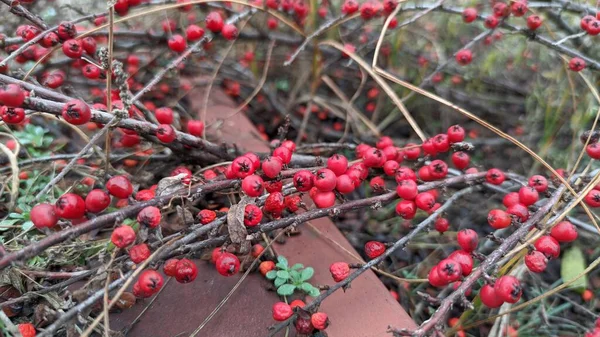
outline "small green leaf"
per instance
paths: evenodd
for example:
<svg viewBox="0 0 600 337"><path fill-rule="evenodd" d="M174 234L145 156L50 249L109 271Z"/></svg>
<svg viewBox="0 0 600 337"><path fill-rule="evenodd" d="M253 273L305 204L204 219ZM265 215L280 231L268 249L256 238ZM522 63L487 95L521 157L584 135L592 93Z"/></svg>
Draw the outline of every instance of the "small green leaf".
<svg viewBox="0 0 600 337"><path fill-rule="evenodd" d="M578 246L574 246L563 253L561 264L561 275L563 282L568 282L582 274L586 268L586 261L583 252ZM586 288L587 284L587 276L584 274L570 285L569 287L579 292L583 292Z"/></svg>
<svg viewBox="0 0 600 337"><path fill-rule="evenodd" d="M286 267L282 268L280 269L286 269L288 266L288 262L286 258L280 255L279 257L278 255L277 261L278 259L278 264L280 264Z"/></svg>
<svg viewBox="0 0 600 337"><path fill-rule="evenodd" d="M282 278L276 278L274 282L275 287L279 287L284 284L285 284L287 280Z"/></svg>
<svg viewBox="0 0 600 337"><path fill-rule="evenodd" d="M294 270L298 270L303 268L304 266L304 265L300 263L297 263L293 265L292 268Z"/></svg>
<svg viewBox="0 0 600 337"><path fill-rule="evenodd" d="M32 221L25 221L27 222L23 223L22 228L24 231L27 231L31 229L34 225Z"/></svg>
<svg viewBox="0 0 600 337"><path fill-rule="evenodd" d="M309 292L308 293L309 296L314 297L318 297L320 294L320 290L317 288L313 287L313 289Z"/></svg>
<svg viewBox="0 0 600 337"><path fill-rule="evenodd" d="M306 281L310 279L314 274L314 269L311 267L307 267L306 269L302 270L301 276L301 280L304 281Z"/></svg>
<svg viewBox="0 0 600 337"><path fill-rule="evenodd" d="M301 290L307 293L308 293L315 287L310 284L311 283L303 282L299 287Z"/></svg>
<svg viewBox="0 0 600 337"><path fill-rule="evenodd" d="M278 295L283 296L289 296L293 294L295 289L296 289L296 286L289 284L284 284L278 288L277 291Z"/></svg>
<svg viewBox="0 0 600 337"><path fill-rule="evenodd" d="M286 279L286 280L290 278L290 274L285 270L279 270L281 271L277 271L277 277L280 278Z"/></svg>
<svg viewBox="0 0 600 337"><path fill-rule="evenodd" d="M298 271L294 270L290 270L290 277L294 284L295 283L301 283L301 275Z"/></svg>
<svg viewBox="0 0 600 337"><path fill-rule="evenodd" d="M277 276L277 272L274 270L270 270L272 271L267 272L266 277L267 279L272 280L276 278Z"/></svg>

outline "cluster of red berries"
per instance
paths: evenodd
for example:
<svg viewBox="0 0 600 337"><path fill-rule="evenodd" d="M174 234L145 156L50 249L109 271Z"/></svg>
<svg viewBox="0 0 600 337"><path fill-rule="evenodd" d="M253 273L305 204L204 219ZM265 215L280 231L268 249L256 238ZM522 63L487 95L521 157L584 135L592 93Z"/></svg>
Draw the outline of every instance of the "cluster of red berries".
<svg viewBox="0 0 600 337"><path fill-rule="evenodd" d="M567 221L562 221L552 228L549 235L541 236L534 244L535 250L533 250L526 255L524 259L526 265L531 272L539 273L543 272L547 266L548 259L554 258L558 258L560 254L560 243L572 242L577 239L578 234L577 230L571 222Z"/></svg>
<svg viewBox="0 0 600 337"><path fill-rule="evenodd" d="M585 337L600 337L600 318L596 319L594 328L586 333L584 336Z"/></svg>
<svg viewBox="0 0 600 337"><path fill-rule="evenodd" d="M298 333L305 335L309 335L313 333L315 329L318 330L325 330L329 324L329 320L327 314L323 312L316 312L304 318L303 315L299 315L296 319L295 326ZM272 312L273 319L277 321L284 321L290 318L294 313L294 308L303 308L306 304L300 300L294 300L289 304L282 302L278 302L273 305Z"/></svg>

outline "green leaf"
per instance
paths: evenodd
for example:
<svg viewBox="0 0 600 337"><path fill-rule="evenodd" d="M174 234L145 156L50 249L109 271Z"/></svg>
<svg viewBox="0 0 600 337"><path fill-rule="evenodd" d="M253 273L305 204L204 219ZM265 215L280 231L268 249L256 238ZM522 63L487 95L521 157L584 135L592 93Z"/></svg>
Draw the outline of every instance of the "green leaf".
<svg viewBox="0 0 600 337"><path fill-rule="evenodd" d="M277 277L280 278L286 279L286 280L290 278L290 274L285 270L279 270L281 271L277 271Z"/></svg>
<svg viewBox="0 0 600 337"><path fill-rule="evenodd" d="M276 278L277 276L277 272L274 270L270 270L272 271L267 272L266 277L267 279L272 280Z"/></svg>
<svg viewBox="0 0 600 337"><path fill-rule="evenodd" d="M8 226L12 226L14 225L18 222L22 220L20 219L5 219L7 220L2 220L0 223L0 231L5 231L11 228Z"/></svg>
<svg viewBox="0 0 600 337"><path fill-rule="evenodd" d="M277 261L278 259L278 264L280 264L284 266L286 267L280 269L284 269L288 268L288 262L286 258L280 255L279 257L278 255Z"/></svg>
<svg viewBox="0 0 600 337"><path fill-rule="evenodd" d="M304 265L300 263L297 263L293 265L292 268L294 270L298 270L303 268L304 266Z"/></svg>
<svg viewBox="0 0 600 337"><path fill-rule="evenodd" d="M27 231L31 229L34 225L32 221L25 221L27 222L23 223L22 228L24 231Z"/></svg>
<svg viewBox="0 0 600 337"><path fill-rule="evenodd" d="M289 284L285 284L281 286L280 286L277 290L278 295L283 296L289 296L293 294L296 288L296 286Z"/></svg>
<svg viewBox="0 0 600 337"><path fill-rule="evenodd" d="M306 269L302 270L301 275L301 279L302 281L306 281L310 279L314 274L314 269L311 267L307 267Z"/></svg>
<svg viewBox="0 0 600 337"><path fill-rule="evenodd" d="M294 284L295 283L301 283L301 275L298 271L294 270L290 270L290 277Z"/></svg>
<svg viewBox="0 0 600 337"><path fill-rule="evenodd" d="M311 290L315 288L315 287L310 284L311 283L303 282L299 287L301 290L307 293L309 293Z"/></svg>
<svg viewBox="0 0 600 337"><path fill-rule="evenodd" d="M583 252L578 246L574 246L563 253L561 265L561 275L563 282L568 282L583 273L586 267L586 261ZM587 286L587 277L584 273L584 275L572 283L569 287L579 292L583 292Z"/></svg>
<svg viewBox="0 0 600 337"><path fill-rule="evenodd" d="M320 294L320 290L317 288L313 287L313 289L309 292L308 293L309 296L314 297L318 297Z"/></svg>
<svg viewBox="0 0 600 337"><path fill-rule="evenodd" d="M282 278L276 278L274 282L275 287L277 287L277 288L286 283L287 280Z"/></svg>

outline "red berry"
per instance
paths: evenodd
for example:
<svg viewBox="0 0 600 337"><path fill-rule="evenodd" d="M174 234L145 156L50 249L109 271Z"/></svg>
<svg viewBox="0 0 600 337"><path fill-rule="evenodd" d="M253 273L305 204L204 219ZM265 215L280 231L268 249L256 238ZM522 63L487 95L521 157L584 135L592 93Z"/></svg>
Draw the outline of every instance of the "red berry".
<svg viewBox="0 0 600 337"><path fill-rule="evenodd" d="M206 17L206 28L213 32L213 33L217 33L221 31L224 25L224 22L222 17L220 13L215 11L208 13Z"/></svg>
<svg viewBox="0 0 600 337"><path fill-rule="evenodd" d="M65 41L62 46L63 53L68 57L70 58L79 59L82 55L84 50L81 41L73 39L72 39Z"/></svg>
<svg viewBox="0 0 600 337"><path fill-rule="evenodd" d="M257 225L261 222L263 214L260 208L254 204L250 204L245 207L244 218L244 224L249 227L253 227Z"/></svg>
<svg viewBox="0 0 600 337"><path fill-rule="evenodd" d="M273 181L269 181L263 182L263 185L267 193L280 192L282 192L283 184L282 180L271 180Z"/></svg>
<svg viewBox="0 0 600 337"><path fill-rule="evenodd" d="M359 7L359 3L355 0L345 0L341 8L342 13L347 14L345 15L350 15L358 11Z"/></svg>
<svg viewBox="0 0 600 337"><path fill-rule="evenodd" d="M504 302L504 300L497 295L494 287L488 284L485 284L481 289L479 294L482 302L485 305L489 308L497 308L501 306Z"/></svg>
<svg viewBox="0 0 600 337"><path fill-rule="evenodd" d="M600 191L595 189L592 189L584 198L584 202L589 206L593 208L595 208L600 207Z"/></svg>
<svg viewBox="0 0 600 337"><path fill-rule="evenodd" d="M40 203L42 204L35 205L31 210L29 215L31 220L36 228L50 228L55 226L58 222L58 218L55 212L55 206L45 203Z"/></svg>
<svg viewBox="0 0 600 337"><path fill-rule="evenodd" d="M382 167L386 160L385 156L381 150L374 148L370 148L365 154L363 163L368 167Z"/></svg>
<svg viewBox="0 0 600 337"><path fill-rule="evenodd" d="M296 173L295 174L293 178L293 182L296 189L301 192L306 192L310 190L313 186L314 178L311 172L307 170L301 170Z"/></svg>
<svg viewBox="0 0 600 337"><path fill-rule="evenodd" d="M429 169L429 173L432 179L439 180L437 179L442 179L446 177L448 173L448 167L446 163L444 161L440 160L434 160L428 165Z"/></svg>
<svg viewBox="0 0 600 337"><path fill-rule="evenodd" d="M406 144L406 145L404 149L404 154L406 159L411 160L417 160L420 155L421 150L419 146L417 144L411 143Z"/></svg>
<svg viewBox="0 0 600 337"><path fill-rule="evenodd" d="M272 311L273 319L277 321L284 321L291 317L293 315L293 311L291 307L286 303L282 302L278 302L273 305Z"/></svg>
<svg viewBox="0 0 600 337"><path fill-rule="evenodd" d="M1 106L0 109L0 116L1 120L8 124L18 124L22 122L25 118L25 110L21 108L11 107L5 106Z"/></svg>
<svg viewBox="0 0 600 337"><path fill-rule="evenodd" d="M149 294L153 294L159 291L163 284L163 278L161 274L154 270L146 270L141 273L137 282L140 286L140 290L145 293Z"/></svg>
<svg viewBox="0 0 600 337"><path fill-rule="evenodd" d="M59 42L59 38L57 34L53 32L50 32L43 36L42 40L39 41L40 45L46 48L50 48L58 44Z"/></svg>
<svg viewBox="0 0 600 337"><path fill-rule="evenodd" d="M526 255L524 259L526 265L529 270L535 273L541 273L547 268L547 264L548 260L545 255L541 251L533 250Z"/></svg>
<svg viewBox="0 0 600 337"><path fill-rule="evenodd" d="M171 108L165 107L160 107L162 108L157 108L154 113L157 120L160 124L172 124L173 122L174 116L173 111Z"/></svg>
<svg viewBox="0 0 600 337"><path fill-rule="evenodd" d="M471 254L465 251L461 250L457 250L452 253L448 256L448 259L451 259L459 263L461 270L463 276L468 276L472 271L474 264L473 257L472 259Z"/></svg>
<svg viewBox="0 0 600 337"><path fill-rule="evenodd" d="M175 277L178 283L189 283L195 280L196 276L197 278L198 271L197 267L195 263L185 258L178 261L175 266Z"/></svg>
<svg viewBox="0 0 600 337"><path fill-rule="evenodd" d="M527 207L522 204L518 203L509 207L506 212L509 214L516 216L519 220L519 221L524 222L529 218L529 212L527 208Z"/></svg>
<svg viewBox="0 0 600 337"><path fill-rule="evenodd" d="M286 207L289 211L294 213L299 210L299 208L304 205L303 204L301 197L298 195L290 195L292 196L288 196L284 197L284 203Z"/></svg>
<svg viewBox="0 0 600 337"><path fill-rule="evenodd" d="M538 15L530 15L527 19L527 26L530 30L535 31L536 29L540 27L543 21Z"/></svg>
<svg viewBox="0 0 600 337"><path fill-rule="evenodd" d="M339 176L345 173L347 169L348 165L348 161L346 157L342 155L336 154L335 154L327 159L327 168L333 172L334 172L336 176Z"/></svg>
<svg viewBox="0 0 600 337"><path fill-rule="evenodd" d="M478 237L477 232L471 229L462 229L457 234L457 241L460 247L465 251L469 253L477 249L478 241Z"/></svg>
<svg viewBox="0 0 600 337"><path fill-rule="evenodd" d="M458 51L455 57L457 63L460 65L464 66L469 64L472 60L472 53L471 51L467 49L463 49L463 50Z"/></svg>
<svg viewBox="0 0 600 337"><path fill-rule="evenodd" d="M187 127L188 133L194 136L198 137L202 137L204 130L204 123L201 121L193 120L189 120L187 123Z"/></svg>
<svg viewBox="0 0 600 337"><path fill-rule="evenodd" d="M34 325L30 323L20 323L22 324L18 324L18 329L22 337L35 337L36 335L36 331Z"/></svg>
<svg viewBox="0 0 600 337"><path fill-rule="evenodd" d="M390 137L386 136L382 136L378 141L375 146L379 149L383 149L382 150L390 146L394 146L393 141Z"/></svg>
<svg viewBox="0 0 600 337"><path fill-rule="evenodd" d="M512 220L511 216L506 212L502 210L498 209L492 209L488 214L487 220L491 227L495 229L500 229L508 227L511 224Z"/></svg>
<svg viewBox="0 0 600 337"><path fill-rule="evenodd" d="M234 159L231 165L232 171L237 178L244 178L254 173L255 169L253 161L249 157L245 156L241 156ZM262 180L261 183L262 186Z"/></svg>
<svg viewBox="0 0 600 337"><path fill-rule="evenodd" d="M63 40L68 40L74 38L77 34L77 30L75 25L69 22L61 22L58 27L56 32L59 38Z"/></svg>
<svg viewBox="0 0 600 337"><path fill-rule="evenodd" d="M550 235L559 242L571 242L577 239L578 233L576 228L571 222L567 221L562 221L552 228Z"/></svg>
<svg viewBox="0 0 600 337"><path fill-rule="evenodd" d="M283 211L285 207L285 202L283 194L280 192L272 192L274 193L270 193L265 201L264 210L275 215L280 215Z"/></svg>
<svg viewBox="0 0 600 337"><path fill-rule="evenodd" d="M399 183L400 181L407 180L412 180L416 182L417 178L416 174L415 173L412 169L405 167L401 167L396 170L395 180Z"/></svg>
<svg viewBox="0 0 600 337"><path fill-rule="evenodd" d="M403 180L399 182L398 183L398 187L397 185L396 191L399 197L408 200L414 200L417 196L418 192L418 188L416 182L412 180Z"/></svg>
<svg viewBox="0 0 600 337"><path fill-rule="evenodd" d="M310 320L313 327L318 330L325 330L329 324L328 315L322 312L316 312L311 315L311 320Z"/></svg>
<svg viewBox="0 0 600 337"><path fill-rule="evenodd" d="M593 159L600 159L600 143L592 143L594 144L589 144L586 148L586 153L589 154L587 155Z"/></svg>
<svg viewBox="0 0 600 337"><path fill-rule="evenodd" d="M133 192L133 187L129 179L122 175L118 175L120 176L115 176L109 179L106 184L106 188L110 194L118 198L124 199L129 197Z"/></svg>
<svg viewBox="0 0 600 337"><path fill-rule="evenodd" d="M186 28L186 37L188 41L196 41L201 39L204 35L204 29L199 26L192 24Z"/></svg>
<svg viewBox="0 0 600 337"><path fill-rule="evenodd" d="M245 194L251 197L257 197L262 194L264 189L263 184L263 179L257 175L249 175L242 180L242 189Z"/></svg>
<svg viewBox="0 0 600 337"><path fill-rule="evenodd" d="M360 12L361 16L364 20L368 20L374 17L378 14L377 9L374 3L369 1L363 3L360 7Z"/></svg>
<svg viewBox="0 0 600 337"><path fill-rule="evenodd" d="M439 134L432 138L432 140L433 144L436 150L441 153L444 153L448 151L450 147L450 142L448 137L447 134Z"/></svg>
<svg viewBox="0 0 600 337"><path fill-rule="evenodd" d="M500 2L496 2L493 7L493 10L494 16L499 18L509 16L510 14L510 9L506 3Z"/></svg>
<svg viewBox="0 0 600 337"><path fill-rule="evenodd" d="M235 274L239 271L240 266L240 262L237 256L227 252L223 252L216 261L216 266L218 273L224 276L231 276Z"/></svg>
<svg viewBox="0 0 600 337"><path fill-rule="evenodd" d="M94 55L96 51L97 47L96 40L92 37L86 37L81 40L82 46L86 53L88 53L90 55Z"/></svg>
<svg viewBox="0 0 600 337"><path fill-rule="evenodd" d="M10 107L20 107L23 103L25 99L25 92L21 88L21 87L15 84L10 84L6 85L0 85L0 104L6 105Z"/></svg>
<svg viewBox="0 0 600 337"><path fill-rule="evenodd" d="M267 26L270 30L274 30L277 29L278 25L278 21L277 19L273 17L269 17L267 20Z"/></svg>
<svg viewBox="0 0 600 337"><path fill-rule="evenodd" d="M520 188L519 193L519 202L525 206L529 206L534 204L538 201L539 197L537 190L532 187L525 187L525 186Z"/></svg>
<svg viewBox="0 0 600 337"><path fill-rule="evenodd" d="M222 26L221 32L222 36L227 40L234 40L236 39L238 35L238 31L237 27L233 24L226 24Z"/></svg>
<svg viewBox="0 0 600 337"><path fill-rule="evenodd" d="M373 259L378 257L382 255L386 250L386 246L382 243L377 241L370 241L365 244L364 251L365 249L365 254L370 258L368 259Z"/></svg>
<svg viewBox="0 0 600 337"><path fill-rule="evenodd" d="M397 161L393 160L389 160L385 162L383 166L384 173L389 176L393 176L395 175L397 170L400 166L400 165Z"/></svg>
<svg viewBox="0 0 600 337"><path fill-rule="evenodd" d="M434 207L434 206L436 202L435 198L431 193L423 192L425 193L420 193L416 195L415 202L416 206L420 209L427 211Z"/></svg>
<svg viewBox="0 0 600 337"><path fill-rule="evenodd" d="M137 220L141 225L146 226L150 228L155 228L160 224L162 217L160 210L156 207L152 206L147 206L140 211L137 216Z"/></svg>
<svg viewBox="0 0 600 337"><path fill-rule="evenodd" d="M462 270L461 266L458 262L453 259L448 258L439 262L438 267L438 273L442 280L447 284L454 282L459 280L462 274Z"/></svg>
<svg viewBox="0 0 600 337"><path fill-rule="evenodd" d="M460 151L452 154L451 161L452 159L453 164L457 169L462 170L463 170L468 167L470 162L470 158L468 154L464 152Z"/></svg>
<svg viewBox="0 0 600 337"><path fill-rule="evenodd" d="M485 18L484 23L485 27L492 29L496 27L499 23L498 19L496 16L490 15Z"/></svg>
<svg viewBox="0 0 600 337"><path fill-rule="evenodd" d="M314 186L318 188L322 192L326 192L331 191L335 189L336 183L336 176L334 172L328 169L323 168L318 170L315 176L314 182Z"/></svg>
<svg viewBox="0 0 600 337"><path fill-rule="evenodd" d="M262 168L263 172L267 177L272 179L278 176L283 166L283 164L279 157L267 157L262 163Z"/></svg>
<svg viewBox="0 0 600 337"><path fill-rule="evenodd" d="M474 21L477 17L477 10L474 8L470 7L464 9L462 15L463 21L466 23L470 23Z"/></svg>
<svg viewBox="0 0 600 337"><path fill-rule="evenodd" d="M349 276L350 272L350 267L348 263L342 262L335 262L330 265L330 272L335 282L340 282L344 280Z"/></svg>
<svg viewBox="0 0 600 337"><path fill-rule="evenodd" d="M68 219L78 219L82 218L85 214L86 207L84 199L80 196L76 194L72 193L66 193L57 199L55 206L55 212L58 217Z"/></svg>
<svg viewBox="0 0 600 337"><path fill-rule="evenodd" d="M220 256L224 253L224 251L222 247L216 247L218 248L214 248L211 254L211 262L216 264L216 262Z"/></svg>
<svg viewBox="0 0 600 337"><path fill-rule="evenodd" d="M109 194L103 190L99 189L94 189L89 192L85 199L85 204L86 208L89 212L96 213L101 212L109 206L111 201Z"/></svg>
<svg viewBox="0 0 600 337"><path fill-rule="evenodd" d="M317 192L312 199L315 204L318 208L327 208L333 206L335 203L335 193L328 191L324 192L318 191Z"/></svg>
<svg viewBox="0 0 600 337"><path fill-rule="evenodd" d="M135 263L138 264L146 260L151 254L151 252L148 246L144 243L140 244L132 247L129 251L129 255L131 260Z"/></svg>
<svg viewBox="0 0 600 337"><path fill-rule="evenodd" d="M544 235L537 240L534 244L534 246L536 249L550 258L558 258L560 254L560 246L558 241L551 236L548 235Z"/></svg>
<svg viewBox="0 0 600 337"><path fill-rule="evenodd" d="M533 187L536 191L541 193L546 191L548 187L548 182L546 178L540 175L535 175L530 178L528 182L528 186Z"/></svg>
<svg viewBox="0 0 600 337"><path fill-rule="evenodd" d="M80 100L71 100L64 105L62 111L62 116L68 123L76 125L81 125L85 124L89 122L91 118L91 110L89 106L84 102Z"/></svg>
<svg viewBox="0 0 600 337"><path fill-rule="evenodd" d="M385 192L385 182L383 178L379 176L376 176L371 179L370 183L369 183L372 190L377 193L382 193L384 190Z"/></svg>
<svg viewBox="0 0 600 337"><path fill-rule="evenodd" d="M102 72L100 68L95 65L91 64L87 64L82 68L82 72L83 76L89 79L95 79L99 78Z"/></svg>
<svg viewBox="0 0 600 337"><path fill-rule="evenodd" d="M113 230L111 237L111 241L116 247L120 248L124 248L128 246L134 242L136 238L136 234L132 227L123 225Z"/></svg>
<svg viewBox="0 0 600 337"><path fill-rule="evenodd" d="M170 125L168 124L161 124L157 127L156 132L156 136L161 142L165 143L169 143L173 142L176 138L177 137L175 129Z"/></svg>
<svg viewBox="0 0 600 337"><path fill-rule="evenodd" d="M489 170L488 169L486 176L486 181L491 184L496 185L501 185L505 180L505 175L501 170L494 168Z"/></svg>
<svg viewBox="0 0 600 337"><path fill-rule="evenodd" d="M430 271L428 275L428 280L431 285L435 287L443 287L447 285L448 283L440 276L439 271L439 265L435 265Z"/></svg>
<svg viewBox="0 0 600 337"><path fill-rule="evenodd" d="M439 218L435 220L434 226L435 230L442 234L448 230L450 225L448 220L445 218Z"/></svg>
<svg viewBox="0 0 600 337"><path fill-rule="evenodd" d="M596 20L596 19L594 16L590 15L585 15L580 21L580 28L586 31L589 29L589 24Z"/></svg>
<svg viewBox="0 0 600 337"><path fill-rule="evenodd" d="M289 140L286 140L281 143L281 147L285 147L286 148L293 153L296 149L296 145L293 141Z"/></svg>
<svg viewBox="0 0 600 337"><path fill-rule="evenodd" d="M180 52L186 51L185 50L187 46L186 39L182 36L178 34L175 34L170 37L168 41L168 45L171 50L175 52L182 53Z"/></svg>
<svg viewBox="0 0 600 337"><path fill-rule="evenodd" d="M346 174L341 174L343 175L339 175L336 179L336 190L341 193L343 194L347 194L352 192L355 188L354 180L348 175Z"/></svg>
<svg viewBox="0 0 600 337"><path fill-rule="evenodd" d="M495 291L497 296L504 301L510 303L516 303L520 299L522 292L522 288L519 281L516 277L509 275L504 275L497 280L494 286Z"/></svg>
<svg viewBox="0 0 600 337"><path fill-rule="evenodd" d="M527 5L526 0L520 0L512 3L511 7L511 11L514 16L519 17L523 16L527 13L528 9Z"/></svg>
<svg viewBox="0 0 600 337"><path fill-rule="evenodd" d="M212 211L213 210L204 209L199 212L197 216L201 224L205 225L210 223L214 221L216 218L216 212Z"/></svg>
<svg viewBox="0 0 600 337"><path fill-rule="evenodd" d="M506 194L503 199L503 205L507 208L519 203L519 193L517 192L511 192L507 194Z"/></svg>
<svg viewBox="0 0 600 337"><path fill-rule="evenodd" d="M570 70L577 72L581 71L581 70L585 69L586 65L586 62L580 58L576 57L575 57L570 60L568 65Z"/></svg>
<svg viewBox="0 0 600 337"><path fill-rule="evenodd" d="M414 217L416 213L416 206L414 202L413 201L405 200L401 200L396 206L396 213L404 219L408 220L414 218Z"/></svg>

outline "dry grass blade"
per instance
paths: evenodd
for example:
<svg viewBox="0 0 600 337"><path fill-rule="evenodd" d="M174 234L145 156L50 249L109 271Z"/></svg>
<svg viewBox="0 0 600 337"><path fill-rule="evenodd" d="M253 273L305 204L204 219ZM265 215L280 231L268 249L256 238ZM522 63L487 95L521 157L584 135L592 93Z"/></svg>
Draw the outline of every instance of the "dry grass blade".
<svg viewBox="0 0 600 337"><path fill-rule="evenodd" d="M464 109L445 99L425 90L411 84L400 79L386 71L376 66L373 71L387 79L402 86L449 107L485 127L499 136L513 143L533 157L537 161L550 171L550 172L562 182L573 196L577 197L577 194L568 182L562 176L558 174L554 168L550 165L534 151L513 137L507 134L484 120ZM594 225L598 228L598 225L586 204L580 204Z"/></svg>
<svg viewBox="0 0 600 337"><path fill-rule="evenodd" d="M19 190L19 170L17 162L17 158L15 154L7 147L4 144L0 143L0 149L8 158L10 163L11 171L11 196L8 208L11 210L18 196Z"/></svg>
<svg viewBox="0 0 600 337"><path fill-rule="evenodd" d="M369 74L387 94L402 113L410 125L417 134L422 141L425 141L427 138L410 113L396 94L392 89L364 60L354 53L349 52L344 50L344 47L340 44L334 41L324 41L319 44L328 45L337 49L341 52L345 52L347 54L364 69L369 73Z"/></svg>

